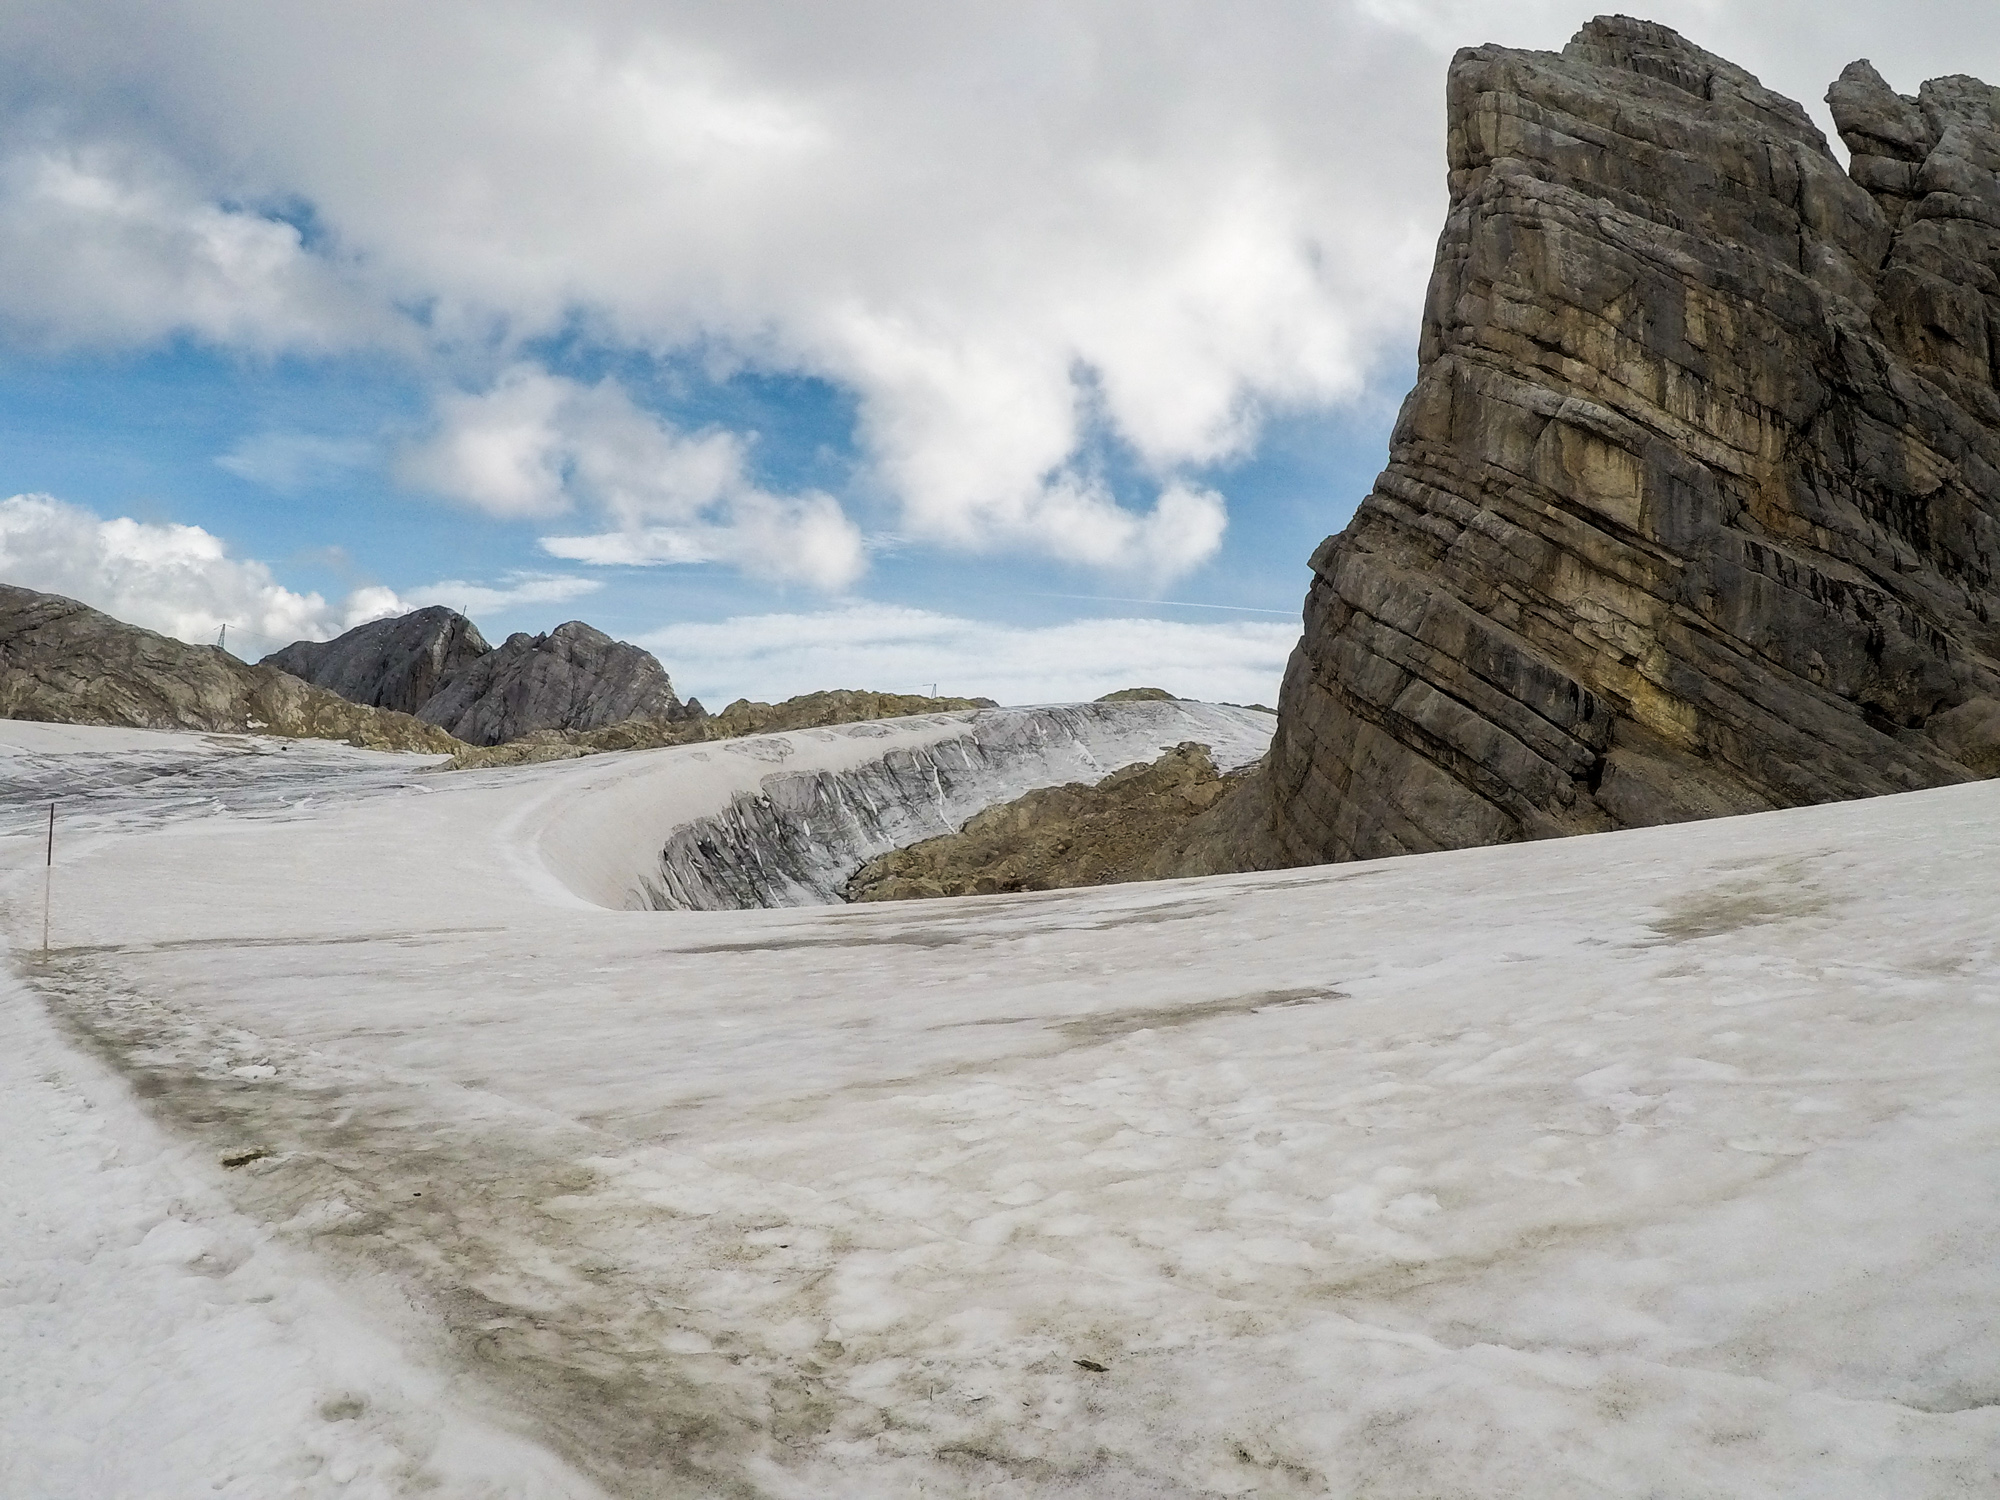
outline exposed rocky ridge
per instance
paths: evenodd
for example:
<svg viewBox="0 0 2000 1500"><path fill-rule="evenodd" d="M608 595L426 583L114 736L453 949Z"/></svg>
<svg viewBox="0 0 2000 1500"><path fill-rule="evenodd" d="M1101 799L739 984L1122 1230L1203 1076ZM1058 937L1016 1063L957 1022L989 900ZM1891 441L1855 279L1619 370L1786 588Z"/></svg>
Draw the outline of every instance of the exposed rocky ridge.
<svg viewBox="0 0 2000 1500"><path fill-rule="evenodd" d="M679 700L664 669L648 651L613 638L580 621L567 622L544 636L517 632L496 648L489 647L469 619L436 605L395 619L370 622L326 643L298 641L263 661L356 701L406 711L473 745L494 746L540 731L591 731L635 719L672 723L701 716L701 704Z"/></svg>
<svg viewBox="0 0 2000 1500"><path fill-rule="evenodd" d="M493 746L540 729L588 731L635 718L673 720L701 714L700 706L681 704L665 671L648 651L613 638L580 621L571 621L542 636L518 632L453 675L419 711L419 717L440 725L468 743Z"/></svg>
<svg viewBox="0 0 2000 1500"><path fill-rule="evenodd" d="M732 702L715 719L723 735L777 732L886 718L996 707L995 701L989 698L941 697L880 693L864 690L824 690L793 697L775 705L741 698Z"/></svg>
<svg viewBox="0 0 2000 1500"><path fill-rule="evenodd" d="M2000 393L2000 95L1974 78L1943 78L1902 99L1863 62L1846 70L1828 98L1854 159L1844 172L1802 109L1664 27L1614 16L1589 22L1560 55L1485 47L1460 52L1448 75L1451 207L1428 296L1417 383L1398 417L1387 467L1349 526L1315 552L1302 641L1288 668L1260 817L1234 809L1236 843L1215 838L1188 869L1309 863L1574 833L1902 791L2000 772Z"/></svg>
<svg viewBox="0 0 2000 1500"><path fill-rule="evenodd" d="M447 732L407 715L359 705L271 666L245 664L216 647L190 645L116 620L76 600L0 584L0 717L42 721L338 739L369 748L449 753L462 747Z"/></svg>
<svg viewBox="0 0 2000 1500"><path fill-rule="evenodd" d="M445 606L431 606L402 616L366 622L327 642L298 641L264 658L261 664L275 667L354 702L416 715L450 678L492 649L469 619Z"/></svg>
<svg viewBox="0 0 2000 1500"><path fill-rule="evenodd" d="M472 769L572 758L607 751L650 748L888 718L996 707L993 700L889 694L852 690L829 690L802 695L775 705L739 698L717 715L700 714L698 701L689 700L696 713L676 720L633 719L588 731L540 730L496 746L463 748L450 764L449 769Z"/></svg>
<svg viewBox="0 0 2000 1500"><path fill-rule="evenodd" d="M845 898L855 902L927 898L1078 887L1149 878L1165 873L1162 851L1171 849L1195 818L1218 805L1233 782L1251 773L1247 769L1227 778L1217 770L1206 745L1184 741L1151 762L1127 766L1092 784L1074 783L1039 789L974 815L960 830L895 850L869 861L846 883Z"/></svg>

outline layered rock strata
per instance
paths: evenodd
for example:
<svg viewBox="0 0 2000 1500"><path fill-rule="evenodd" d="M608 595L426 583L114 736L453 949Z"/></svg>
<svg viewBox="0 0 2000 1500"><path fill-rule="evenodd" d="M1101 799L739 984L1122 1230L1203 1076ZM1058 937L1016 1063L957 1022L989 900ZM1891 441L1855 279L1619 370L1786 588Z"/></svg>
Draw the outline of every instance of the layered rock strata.
<svg viewBox="0 0 2000 1500"><path fill-rule="evenodd" d="M1448 85L1450 204L1423 319L1419 377L1395 426L1388 465L1347 529L1315 552L1302 641L1287 670L1267 782L1269 817L1238 863L1283 864L1366 857L1625 827L1901 791L2000 773L2000 380L2000 93L1972 78L1937 79L1905 99L1857 62L1828 96L1853 160L1844 171L1803 109L1664 27L1614 16L1589 22L1560 54L1474 47L1454 59Z"/></svg>
<svg viewBox="0 0 2000 1500"><path fill-rule="evenodd" d="M0 717L43 721L339 739L368 748L450 753L464 747L442 730L407 715L360 705L268 665L248 666L216 647L193 645L121 622L73 599L0 584Z"/></svg>

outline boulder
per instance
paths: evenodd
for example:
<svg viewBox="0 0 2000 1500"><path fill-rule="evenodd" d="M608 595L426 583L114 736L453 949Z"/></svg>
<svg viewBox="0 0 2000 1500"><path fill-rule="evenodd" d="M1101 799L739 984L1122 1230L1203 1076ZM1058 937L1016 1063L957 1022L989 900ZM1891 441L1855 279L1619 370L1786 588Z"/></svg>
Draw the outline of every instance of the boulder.
<svg viewBox="0 0 2000 1500"><path fill-rule="evenodd" d="M1853 158L1844 170L1802 108L1663 26L1614 16L1590 21L1560 54L1477 47L1457 54L1447 88L1450 207L1426 303L1417 382L1395 424L1387 466L1348 527L1315 551L1302 640L1287 669L1256 835L1207 867L1361 858L1634 826L1939 786L2000 770L2000 388L2000 92L1971 78L1936 79L1905 99L1861 62L1844 71L1828 98Z"/></svg>

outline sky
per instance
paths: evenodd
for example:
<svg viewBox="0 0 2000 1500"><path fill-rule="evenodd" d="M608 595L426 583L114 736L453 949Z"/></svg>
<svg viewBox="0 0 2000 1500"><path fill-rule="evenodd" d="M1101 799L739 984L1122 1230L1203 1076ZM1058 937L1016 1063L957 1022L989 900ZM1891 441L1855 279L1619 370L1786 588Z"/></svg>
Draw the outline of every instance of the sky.
<svg viewBox="0 0 2000 1500"><path fill-rule="evenodd" d="M1395 408L1413 378L1421 299L1445 205L1442 86L1459 45L1560 46L1591 11L1534 0L1241 0L1227 8L1165 0L975 3L629 0L337 0L0 0L0 580L75 596L132 622L256 656L424 603L465 608L491 639L579 618L655 650L683 692L720 704L839 686L1052 702L1141 683L1221 701L1274 702L1318 540L1343 526L1382 465ZM1845 62L1867 55L1900 90L1949 71L2000 79L2000 12L1989 5L1675 1L1643 10L1813 108Z"/></svg>

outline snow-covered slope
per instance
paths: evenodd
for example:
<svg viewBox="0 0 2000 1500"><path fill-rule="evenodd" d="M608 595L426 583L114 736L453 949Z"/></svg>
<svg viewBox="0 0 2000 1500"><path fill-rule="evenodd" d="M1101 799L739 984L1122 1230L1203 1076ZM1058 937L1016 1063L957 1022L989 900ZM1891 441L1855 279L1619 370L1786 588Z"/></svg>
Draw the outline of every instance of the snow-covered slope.
<svg viewBox="0 0 2000 1500"><path fill-rule="evenodd" d="M951 726L871 727L444 777L405 757L9 725L6 922L25 985L8 996L0 1142L9 1189L1 1318L0 1492L30 1494L712 1494L789 1496L1620 1495L1950 1496L2000 1489L2000 1335L1989 1312L2000 1219L2000 785L1984 784L1738 820L1279 874L872 908L654 912L624 909L671 826L719 812L771 770L844 773L959 733ZM64 778L100 789L60 823L51 954L39 958L42 876L33 797Z"/></svg>

